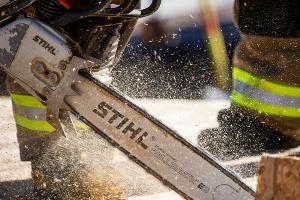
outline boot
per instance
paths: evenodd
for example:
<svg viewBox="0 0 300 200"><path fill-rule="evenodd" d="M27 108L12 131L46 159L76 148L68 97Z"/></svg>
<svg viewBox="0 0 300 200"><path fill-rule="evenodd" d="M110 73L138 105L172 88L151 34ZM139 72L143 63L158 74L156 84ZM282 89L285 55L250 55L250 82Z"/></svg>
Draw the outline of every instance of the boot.
<svg viewBox="0 0 300 200"><path fill-rule="evenodd" d="M268 126L258 117L246 109L233 105L229 109L220 111L218 117L219 127L202 131L198 136L198 141L199 147L205 149L217 158L224 161L236 159L244 157L260 155L263 153L273 153L282 151L299 146L300 145L300 141L295 140Z"/></svg>

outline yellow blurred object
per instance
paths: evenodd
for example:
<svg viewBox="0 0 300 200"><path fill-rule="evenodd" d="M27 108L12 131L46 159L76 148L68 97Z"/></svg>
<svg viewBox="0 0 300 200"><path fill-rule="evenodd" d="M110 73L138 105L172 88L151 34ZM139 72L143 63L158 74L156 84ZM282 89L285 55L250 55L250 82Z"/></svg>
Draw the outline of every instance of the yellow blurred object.
<svg viewBox="0 0 300 200"><path fill-rule="evenodd" d="M229 64L230 64L226 49L224 40L217 14L216 9L213 3L209 0L200 0L201 10L202 15L206 33L208 40L208 46L211 56L213 70L215 77L215 79L217 86L224 90L228 89L230 87L229 68Z"/></svg>

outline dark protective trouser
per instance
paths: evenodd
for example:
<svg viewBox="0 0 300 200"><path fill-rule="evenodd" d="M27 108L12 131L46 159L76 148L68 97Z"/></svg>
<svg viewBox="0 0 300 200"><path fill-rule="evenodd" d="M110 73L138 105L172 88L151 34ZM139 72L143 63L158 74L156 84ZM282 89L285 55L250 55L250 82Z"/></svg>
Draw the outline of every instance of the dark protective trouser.
<svg viewBox="0 0 300 200"><path fill-rule="evenodd" d="M8 76L7 83L8 89L11 95L12 102L13 106L13 111L15 119L17 130L17 135L20 151L22 161L30 161L37 158L43 147L48 141L52 136L57 135L55 128L49 124L46 120L46 106L41 103L32 96L11 78Z"/></svg>
<svg viewBox="0 0 300 200"><path fill-rule="evenodd" d="M8 89L10 93L12 101L14 117L15 119L17 130L17 136L20 150L21 160L24 161L31 161L39 157L39 155L47 149L43 149L48 148L51 142L53 142L63 136L65 134L59 132L51 125L47 122L47 118L46 113L48 108L40 102L34 97L31 95L18 84L12 78L8 77L7 82ZM88 127L83 123L77 120L74 124L70 122L69 126L75 127L73 129L88 129Z"/></svg>
<svg viewBox="0 0 300 200"><path fill-rule="evenodd" d="M240 43L236 49L233 64L233 84L234 86L231 98L233 105L244 108L258 117L268 125L278 130L287 135L300 140L300 31L300 1L296 0L236 0L235 5L235 16L236 22L242 34Z"/></svg>

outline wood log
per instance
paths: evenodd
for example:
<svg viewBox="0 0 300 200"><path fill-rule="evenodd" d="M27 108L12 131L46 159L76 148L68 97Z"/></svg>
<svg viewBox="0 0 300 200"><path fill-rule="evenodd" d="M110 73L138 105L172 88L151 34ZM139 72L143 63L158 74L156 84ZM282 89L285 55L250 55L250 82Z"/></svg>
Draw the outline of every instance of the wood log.
<svg viewBox="0 0 300 200"><path fill-rule="evenodd" d="M261 160L259 167L258 174L258 182L256 194L256 200L300 200L300 158L290 157L276 156L264 155Z"/></svg>

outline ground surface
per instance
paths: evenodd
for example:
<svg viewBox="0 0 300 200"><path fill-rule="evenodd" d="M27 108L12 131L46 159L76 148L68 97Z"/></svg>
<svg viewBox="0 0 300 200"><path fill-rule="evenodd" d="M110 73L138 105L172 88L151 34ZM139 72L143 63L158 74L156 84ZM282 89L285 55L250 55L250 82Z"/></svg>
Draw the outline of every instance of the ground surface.
<svg viewBox="0 0 300 200"><path fill-rule="evenodd" d="M180 100L148 100L134 100L137 104L143 107L153 115L158 118L163 122L174 129L193 144L196 144L196 138L199 131L208 128L217 126L216 118L219 110L229 106L229 102L224 100L204 101ZM9 98L5 97L0 97L0 184L0 199L16 199L12 196L22 195L30 192L32 188L30 170L30 163L20 162L15 126L11 110L11 103ZM178 200L182 198L173 192L160 185L157 181L137 167L129 163L128 159L116 151L114 158L115 164L120 166L127 175L131 188L131 200ZM255 186L255 179L244 179L249 185ZM131 178L135 181L130 182ZM242 160L237 162L244 162Z"/></svg>

